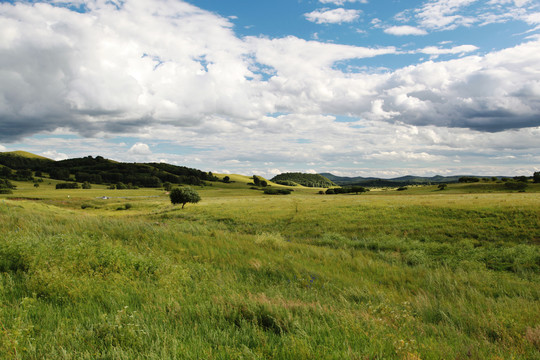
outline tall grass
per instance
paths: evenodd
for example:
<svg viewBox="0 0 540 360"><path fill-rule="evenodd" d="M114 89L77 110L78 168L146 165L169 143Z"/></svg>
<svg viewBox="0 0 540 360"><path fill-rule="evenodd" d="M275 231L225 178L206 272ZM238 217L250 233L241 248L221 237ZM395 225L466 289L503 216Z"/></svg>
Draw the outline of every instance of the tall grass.
<svg viewBox="0 0 540 360"><path fill-rule="evenodd" d="M166 198L114 199L111 203L88 198L35 201L0 201L0 358L27 359L244 359L320 359L395 359L531 359L538 356L540 312L539 196L532 194L320 196L300 193L278 198L242 190L242 196L234 196L235 190L222 197L220 189L201 190L203 201L182 210L171 205ZM128 201L134 207L126 211L116 211L119 205ZM90 202L96 206L82 209L82 202Z"/></svg>

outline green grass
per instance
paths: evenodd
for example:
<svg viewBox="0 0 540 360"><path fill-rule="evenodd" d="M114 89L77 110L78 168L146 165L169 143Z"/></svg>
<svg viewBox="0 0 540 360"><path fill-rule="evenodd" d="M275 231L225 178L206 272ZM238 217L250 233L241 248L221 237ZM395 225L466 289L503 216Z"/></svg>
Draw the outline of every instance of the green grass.
<svg viewBox="0 0 540 360"><path fill-rule="evenodd" d="M460 185L450 185L446 191L435 191L436 187L416 187L403 192L379 191L361 195L317 195L318 189L296 189L291 195L280 197L265 195L239 182L197 188L203 200L197 204L187 204L184 210L172 205L164 191L155 189L110 190L97 186L90 190L57 190L46 181L37 189L30 183L17 183L18 189L11 195L0 195L0 211L0 359L268 359L539 359L540 341L540 195L535 192L492 192L479 188L475 194Z"/></svg>

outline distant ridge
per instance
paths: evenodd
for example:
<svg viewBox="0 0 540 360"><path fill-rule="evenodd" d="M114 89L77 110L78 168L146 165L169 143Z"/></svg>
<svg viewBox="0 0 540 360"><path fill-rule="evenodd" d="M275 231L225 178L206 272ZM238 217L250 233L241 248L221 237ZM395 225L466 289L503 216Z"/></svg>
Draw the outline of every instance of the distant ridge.
<svg viewBox="0 0 540 360"><path fill-rule="evenodd" d="M19 151L4 152L0 152L0 154L5 154L23 157L33 159L38 159L54 161L52 159L42 156L28 152L24 151L17 150Z"/></svg>
<svg viewBox="0 0 540 360"><path fill-rule="evenodd" d="M355 185L379 187L394 186L417 185L448 183L457 183L462 176L470 176L472 175L466 175L444 176L438 175L430 177L424 177L409 175L388 179L384 179L373 177L342 177L334 175L330 173L321 173L319 174L327 178L333 182L341 186L351 186ZM481 178L483 176L472 176Z"/></svg>

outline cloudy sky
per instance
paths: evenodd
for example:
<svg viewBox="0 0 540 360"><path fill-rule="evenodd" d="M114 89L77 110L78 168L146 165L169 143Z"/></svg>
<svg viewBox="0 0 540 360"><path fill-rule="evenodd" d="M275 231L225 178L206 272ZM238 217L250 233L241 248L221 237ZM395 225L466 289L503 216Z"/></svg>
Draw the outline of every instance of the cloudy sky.
<svg viewBox="0 0 540 360"><path fill-rule="evenodd" d="M36 0L32 1L0 1L0 151L25 150L55 159L95 155L122 161L161 161L221 173L260 174L266 176L288 171L331 172L338 175L390 177L409 174L529 175L540 170L540 2L536 0L257 0Z"/></svg>

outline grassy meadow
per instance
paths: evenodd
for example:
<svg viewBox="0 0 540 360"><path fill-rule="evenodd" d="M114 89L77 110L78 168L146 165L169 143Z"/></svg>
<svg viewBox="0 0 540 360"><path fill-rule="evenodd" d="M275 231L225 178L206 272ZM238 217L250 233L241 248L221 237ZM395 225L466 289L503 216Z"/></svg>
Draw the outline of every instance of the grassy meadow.
<svg viewBox="0 0 540 360"><path fill-rule="evenodd" d="M172 205L162 189L110 190L98 185L89 190L54 190L55 180L46 180L36 189L32 183L18 182L13 195L0 195L0 359L472 359L540 359L540 185L531 183L526 192L507 192L496 184L455 184L440 192L436 186L413 187L406 191L380 190L364 194L318 195L318 189L297 187L290 196L271 196L250 188L245 177L231 176L232 183L195 188L203 198L199 204L187 204L185 209Z"/></svg>

